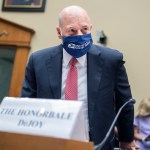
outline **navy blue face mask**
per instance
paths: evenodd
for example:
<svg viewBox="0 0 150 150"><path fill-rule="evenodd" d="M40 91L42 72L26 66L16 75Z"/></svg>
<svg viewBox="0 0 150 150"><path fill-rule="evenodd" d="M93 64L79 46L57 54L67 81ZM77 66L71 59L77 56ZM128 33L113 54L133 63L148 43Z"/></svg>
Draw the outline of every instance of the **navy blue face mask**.
<svg viewBox="0 0 150 150"><path fill-rule="evenodd" d="M93 42L92 38L91 33L89 34L80 35L74 36L62 36L63 45L62 43L62 45L65 50L72 56L76 58L78 58L86 54L91 46Z"/></svg>

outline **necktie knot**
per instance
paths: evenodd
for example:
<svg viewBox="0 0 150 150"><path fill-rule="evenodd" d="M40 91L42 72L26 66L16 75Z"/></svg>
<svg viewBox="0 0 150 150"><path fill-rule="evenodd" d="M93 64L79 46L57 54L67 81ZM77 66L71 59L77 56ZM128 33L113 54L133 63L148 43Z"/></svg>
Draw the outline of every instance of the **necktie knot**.
<svg viewBox="0 0 150 150"><path fill-rule="evenodd" d="M70 60L70 64L71 66L75 66L76 62L77 64L77 59L76 58L73 58Z"/></svg>

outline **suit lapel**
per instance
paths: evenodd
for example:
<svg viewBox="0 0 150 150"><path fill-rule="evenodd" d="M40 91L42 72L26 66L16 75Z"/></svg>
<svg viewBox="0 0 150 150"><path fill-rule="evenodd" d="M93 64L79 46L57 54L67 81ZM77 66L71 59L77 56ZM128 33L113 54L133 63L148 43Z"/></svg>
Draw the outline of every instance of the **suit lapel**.
<svg viewBox="0 0 150 150"><path fill-rule="evenodd" d="M93 45L92 46L87 55L87 77L88 103L88 112L90 124L91 124L93 112L94 111L95 101L97 98L97 90L98 90L101 79L102 73L102 69L103 61L101 58L101 51L96 49L98 48L97 47ZM61 97L61 88L62 70L62 50L63 52L62 46L60 46L54 50L50 57L46 62L47 69L50 82L50 85L53 96L56 99L60 99Z"/></svg>
<svg viewBox="0 0 150 150"><path fill-rule="evenodd" d="M91 124L93 112L94 110L95 102L97 98L97 93L99 86L101 80L102 72L103 61L101 57L101 51L94 45L93 44L89 51L87 55L87 78L88 94L88 107L89 123Z"/></svg>
<svg viewBox="0 0 150 150"><path fill-rule="evenodd" d="M51 56L50 57L46 62L46 64L48 72L49 79L50 81L50 85L53 96L56 99L60 99L61 97L61 82L62 76L61 78L62 72L62 52L63 50L61 45L59 46L57 46L59 47L53 50L55 51L51 52Z"/></svg>

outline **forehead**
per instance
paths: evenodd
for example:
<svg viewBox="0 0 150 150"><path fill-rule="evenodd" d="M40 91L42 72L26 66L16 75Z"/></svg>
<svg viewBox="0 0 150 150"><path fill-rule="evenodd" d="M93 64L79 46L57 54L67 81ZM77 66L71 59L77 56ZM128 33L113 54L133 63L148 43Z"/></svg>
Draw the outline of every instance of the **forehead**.
<svg viewBox="0 0 150 150"><path fill-rule="evenodd" d="M61 24L63 28L76 27L89 26L90 24L89 18L86 14L82 13L77 14L79 13L73 14L75 13L71 13L64 15L61 19Z"/></svg>

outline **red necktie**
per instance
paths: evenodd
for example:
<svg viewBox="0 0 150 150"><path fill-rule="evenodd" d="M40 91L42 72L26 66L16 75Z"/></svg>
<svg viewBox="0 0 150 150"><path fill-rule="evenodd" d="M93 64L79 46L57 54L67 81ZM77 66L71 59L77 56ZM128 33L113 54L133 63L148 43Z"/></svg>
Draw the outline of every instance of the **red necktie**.
<svg viewBox="0 0 150 150"><path fill-rule="evenodd" d="M66 81L65 95L65 99L68 100L77 100L78 98L78 86L77 82L78 84L77 79L78 75L77 73L77 69L75 65L77 63L77 59L76 58L72 58L70 61L70 69L69 69Z"/></svg>

